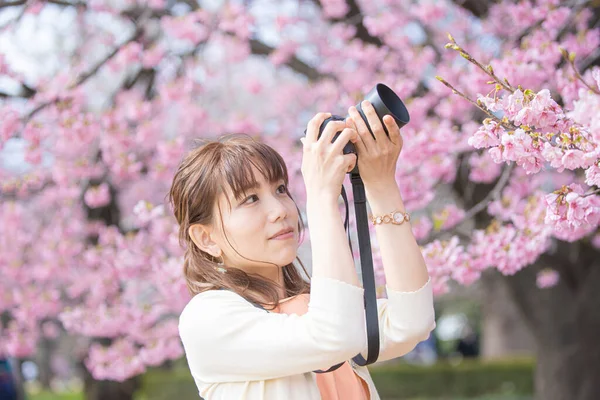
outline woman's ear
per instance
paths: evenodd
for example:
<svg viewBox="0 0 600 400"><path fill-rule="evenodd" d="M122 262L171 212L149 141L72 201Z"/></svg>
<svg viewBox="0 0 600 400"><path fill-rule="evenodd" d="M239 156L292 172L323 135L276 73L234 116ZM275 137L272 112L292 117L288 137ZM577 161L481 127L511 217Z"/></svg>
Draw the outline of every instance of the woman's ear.
<svg viewBox="0 0 600 400"><path fill-rule="evenodd" d="M198 248L214 257L220 257L222 253L219 245L212 239L211 234L212 230L208 227L204 225L198 224L194 224L189 227L188 232L192 240Z"/></svg>

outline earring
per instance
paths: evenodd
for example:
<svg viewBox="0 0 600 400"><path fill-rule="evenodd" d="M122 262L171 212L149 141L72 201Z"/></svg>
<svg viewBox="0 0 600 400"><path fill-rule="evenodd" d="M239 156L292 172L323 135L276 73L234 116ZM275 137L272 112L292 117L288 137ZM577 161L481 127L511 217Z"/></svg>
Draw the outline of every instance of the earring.
<svg viewBox="0 0 600 400"><path fill-rule="evenodd" d="M223 267L224 263L224 261L223 256L220 256L221 260L218 262L217 263L218 266L216 267L214 267L214 269L223 274L227 272L227 270Z"/></svg>

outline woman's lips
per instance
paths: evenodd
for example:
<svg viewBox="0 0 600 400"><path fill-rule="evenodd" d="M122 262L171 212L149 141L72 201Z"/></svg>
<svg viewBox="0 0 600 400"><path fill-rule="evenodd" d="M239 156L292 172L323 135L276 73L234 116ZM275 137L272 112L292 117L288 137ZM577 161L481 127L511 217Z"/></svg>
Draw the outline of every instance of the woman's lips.
<svg viewBox="0 0 600 400"><path fill-rule="evenodd" d="M285 233L271 238L271 240L286 240L290 239L294 237L294 233L292 230L291 232Z"/></svg>

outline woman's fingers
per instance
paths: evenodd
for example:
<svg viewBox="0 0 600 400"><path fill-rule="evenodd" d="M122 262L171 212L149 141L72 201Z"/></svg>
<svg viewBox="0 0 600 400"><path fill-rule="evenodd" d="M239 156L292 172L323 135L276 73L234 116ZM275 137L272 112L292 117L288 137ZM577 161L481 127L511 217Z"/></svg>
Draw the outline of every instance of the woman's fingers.
<svg viewBox="0 0 600 400"><path fill-rule="evenodd" d="M341 133L332 144L331 150L333 154L337 154L342 153L344 146L350 141L355 142L358 137L357 133L354 129L348 128L344 128ZM345 122L344 125L345 127Z"/></svg>
<svg viewBox="0 0 600 400"><path fill-rule="evenodd" d="M325 127L321 136L318 140L324 143L329 144L332 142L334 135L338 132L342 131L346 125L344 121L329 121ZM337 138L336 141L337 143Z"/></svg>
<svg viewBox="0 0 600 400"><path fill-rule="evenodd" d="M318 137L319 131L320 128L325 119L329 118L332 115L329 113L318 113L308 122L307 128L305 144L310 144L316 142Z"/></svg>
<svg viewBox="0 0 600 400"><path fill-rule="evenodd" d="M353 153L348 153L350 154L345 154L343 155L346 167L346 173L347 173L351 172L354 168L356 164L357 160L357 156Z"/></svg>
<svg viewBox="0 0 600 400"><path fill-rule="evenodd" d="M366 149L365 145L362 139L358 133L358 129L352 118L347 118L346 123L346 127L349 128L354 129L357 133L356 138L357 139L353 141L353 143L356 148L358 153L360 153L365 154L367 150Z"/></svg>
<svg viewBox="0 0 600 400"><path fill-rule="evenodd" d="M389 134L390 141L395 145L402 145L402 138L400 133L400 129L393 117L386 115L383 119L385 125Z"/></svg>
<svg viewBox="0 0 600 400"><path fill-rule="evenodd" d="M381 142L386 139L386 134L379 118L374 108L371 103L367 101L362 101L361 105L363 112L367 118L368 123L372 130L375 137L375 140Z"/></svg>
<svg viewBox="0 0 600 400"><path fill-rule="evenodd" d="M355 126L359 136L362 142L367 153L372 152L376 146L375 141L370 133L366 124L359 113L355 106L349 107L349 114Z"/></svg>

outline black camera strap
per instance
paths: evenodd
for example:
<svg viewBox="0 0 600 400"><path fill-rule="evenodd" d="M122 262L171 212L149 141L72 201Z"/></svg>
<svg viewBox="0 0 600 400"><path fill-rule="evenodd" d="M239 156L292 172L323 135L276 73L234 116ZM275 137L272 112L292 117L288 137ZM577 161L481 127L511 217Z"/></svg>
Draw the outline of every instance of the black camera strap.
<svg viewBox="0 0 600 400"><path fill-rule="evenodd" d="M380 345L379 324L376 291L376 285L373 264L372 252L368 224L368 217L366 203L366 196L363 181L358 173L352 173L351 178L354 199L355 213L357 229L361 267L364 292L367 330L367 334L368 352L366 361L360 353L352 359L360 366L365 366L373 363L377 361L380 349ZM346 200L346 208L348 208L348 203Z"/></svg>
<svg viewBox="0 0 600 400"><path fill-rule="evenodd" d="M351 173L351 180L353 193L361 266L367 329L367 340L368 350L366 359L359 353L352 359L358 366L365 366L376 362L379 355L380 345L379 326L376 291L372 254L368 224L368 217L366 205L366 196L363 182L359 174ZM345 216L344 227L347 233L350 249L352 252L352 246L349 227L349 204L346 192L343 185L341 194L345 204ZM334 371L341 367L344 363L343 362L333 366L327 370L317 370L312 372L319 373L325 373Z"/></svg>

